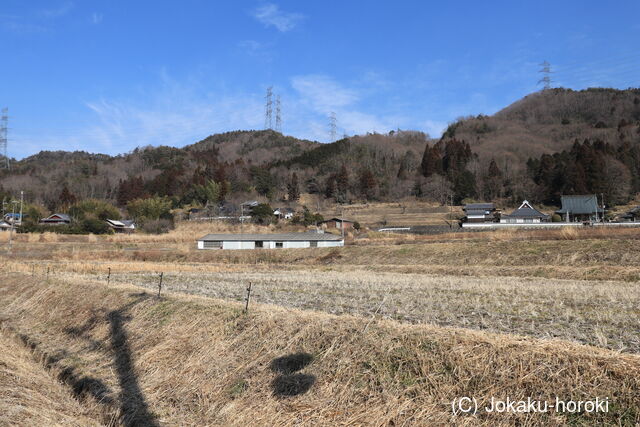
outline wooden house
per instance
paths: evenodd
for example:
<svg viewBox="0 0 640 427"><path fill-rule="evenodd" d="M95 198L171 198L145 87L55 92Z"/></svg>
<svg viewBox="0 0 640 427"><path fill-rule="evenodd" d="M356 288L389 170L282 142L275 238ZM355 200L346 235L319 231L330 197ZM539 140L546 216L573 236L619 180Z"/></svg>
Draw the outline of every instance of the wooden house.
<svg viewBox="0 0 640 427"><path fill-rule="evenodd" d="M498 209L496 208L494 203L473 203L465 205L463 209L466 215L462 222L471 223L491 223L498 222L500 213Z"/></svg>
<svg viewBox="0 0 640 427"><path fill-rule="evenodd" d="M54 213L48 217L40 220L39 223L45 225L67 225L71 223L71 219L69 215L60 213Z"/></svg>
<svg viewBox="0 0 640 427"><path fill-rule="evenodd" d="M536 209L525 199L520 206L510 214L501 216L500 223L513 224L530 224L548 222L550 218L550 216L541 212Z"/></svg>

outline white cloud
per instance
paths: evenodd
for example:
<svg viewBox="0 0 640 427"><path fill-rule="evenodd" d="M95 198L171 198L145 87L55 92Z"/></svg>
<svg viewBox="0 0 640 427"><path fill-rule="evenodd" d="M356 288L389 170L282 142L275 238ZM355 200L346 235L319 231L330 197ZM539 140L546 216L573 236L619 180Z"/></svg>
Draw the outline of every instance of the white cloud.
<svg viewBox="0 0 640 427"><path fill-rule="evenodd" d="M97 25L98 24L102 22L103 18L103 14L102 14L95 12L92 15L92 23Z"/></svg>
<svg viewBox="0 0 640 427"><path fill-rule="evenodd" d="M288 13L280 10L278 5L272 3L268 3L256 9L252 12L252 16L267 27L274 26L279 32L286 32L291 30L297 26L300 21L304 18L304 15L297 13Z"/></svg>
<svg viewBox="0 0 640 427"><path fill-rule="evenodd" d="M332 111L352 104L358 100L358 96L355 90L347 88L343 86L328 76L324 75L312 74L314 75L296 76L291 79L292 86L299 94L304 102L308 103L318 112L328 114Z"/></svg>
<svg viewBox="0 0 640 427"><path fill-rule="evenodd" d="M170 79L163 71L161 76L162 85L133 99L98 99L84 103L90 115L86 123L73 128L50 131L33 131L28 134L17 134L13 137L21 144L20 153L14 153L19 157L29 155L41 150L82 150L112 154L117 154L129 151L137 146L154 145L182 146L194 143L214 133L243 129L261 129L264 121L263 114L262 96L258 94L239 93L228 95L221 93L203 94L197 83L183 84Z"/></svg>
<svg viewBox="0 0 640 427"><path fill-rule="evenodd" d="M429 120L425 120L420 127L428 133L430 137L435 138L440 138L446 129L448 125L446 122L440 121Z"/></svg>
<svg viewBox="0 0 640 427"><path fill-rule="evenodd" d="M113 154L127 152L137 146L154 145L182 146L193 143L211 134L241 129L262 129L264 124L264 93L228 89L223 83L220 90L212 89L197 75L188 76L183 80L176 80L164 69L158 72L158 84L139 91L127 99L96 99L86 102L87 120L84 124L78 122L67 129L32 130L29 135L14 135L21 152L13 154L20 157L42 150L83 150ZM423 130L437 137L446 126L445 122L424 119L429 116L415 110L415 106L394 104L386 110L380 105L385 95L371 85L362 85L361 78L356 85L338 81L327 75L311 74L291 78L291 87L275 87L274 92L282 97L283 129L285 133L296 137L329 142L329 113L336 112L338 136L364 134L371 132L385 133L395 128Z"/></svg>

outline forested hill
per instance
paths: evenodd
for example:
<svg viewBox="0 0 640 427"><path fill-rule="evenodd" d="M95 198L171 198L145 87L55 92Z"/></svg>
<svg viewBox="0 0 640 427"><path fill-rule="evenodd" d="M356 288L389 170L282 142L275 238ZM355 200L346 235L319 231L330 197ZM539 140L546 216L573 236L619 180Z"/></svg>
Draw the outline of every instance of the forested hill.
<svg viewBox="0 0 640 427"><path fill-rule="evenodd" d="M25 191L28 200L54 210L62 210L73 201L91 198L104 199L124 208L130 200L155 196L170 198L174 206L198 206L223 201L237 202L261 198L276 203L296 200L302 192L340 202L362 200L397 200L411 195L444 202L452 196L457 203L467 199L496 201L502 199L514 205L525 198L535 202L557 203L560 195L587 192L603 193L610 204L625 202L640 191L640 118L640 90L589 89L582 91L551 89L532 94L491 116L468 117L451 124L438 142L420 131L399 131L350 137L328 144L293 138L271 130L230 132L213 135L183 148L162 146L138 148L129 153L116 156L78 152L43 152L14 163L10 171L0 170L0 197Z"/></svg>
<svg viewBox="0 0 640 427"><path fill-rule="evenodd" d="M584 139L597 140L616 145L631 137L640 121L640 89L617 90L596 88L579 91L559 88L545 90L531 94L505 108L492 116L466 117L449 126L445 136L468 141L473 151L478 154L482 162L487 163L493 158L501 165L505 160L517 167L522 167L529 158L561 151L570 148L577 138L581 143Z"/></svg>
<svg viewBox="0 0 640 427"><path fill-rule="evenodd" d="M0 170L0 190L15 194L24 189L29 199L50 209L62 208L59 195L64 188L78 200L90 198L106 199L123 206L131 199L150 196L169 196L178 204L197 204L207 202L193 192L194 187L217 183L221 198L239 200L263 196L274 200L286 198L294 178L299 192L314 192L331 197L336 195L325 191L326 182L336 176L344 166L355 187L362 177L368 197L388 197L397 190L399 174L402 179L403 191L408 194L429 137L421 132L392 132L387 135L373 134L348 138L329 144L297 139L271 130L259 131L238 131L212 135L197 143L181 148L162 146L137 148L130 153L114 156L81 152L53 152L45 151L13 163L10 171Z"/></svg>

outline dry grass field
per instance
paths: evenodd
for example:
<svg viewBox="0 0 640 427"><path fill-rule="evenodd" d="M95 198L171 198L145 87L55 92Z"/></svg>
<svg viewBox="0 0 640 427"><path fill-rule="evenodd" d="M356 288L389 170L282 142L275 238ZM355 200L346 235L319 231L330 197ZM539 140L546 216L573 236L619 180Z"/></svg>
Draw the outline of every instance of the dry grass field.
<svg viewBox="0 0 640 427"><path fill-rule="evenodd" d="M92 426L102 425L94 417L98 413L95 402L88 402L84 406L73 397L72 392L34 360L30 351L17 339L5 331L0 330L0 398L0 425L5 426L15 425L46 426L60 425L73 426Z"/></svg>
<svg viewBox="0 0 640 427"><path fill-rule="evenodd" d="M637 284L626 282L531 279L514 277L502 278L481 278L411 274L375 273L364 271L338 272L303 271L294 273L283 271L261 272L179 273L165 275L163 281L166 291L208 296L233 301L242 301L246 285L251 282L256 293L255 302L340 314L351 314L409 322L510 333L545 338L559 338L626 352L640 353L640 289ZM116 273L111 277L114 282L131 284L153 290L157 289L159 275L151 273Z"/></svg>
<svg viewBox="0 0 640 427"><path fill-rule="evenodd" d="M541 340L425 325L416 325L344 315L340 316L260 305L243 314L239 304L209 298L174 296L158 298L133 286L105 286L99 282L69 278L41 279L15 273L1 275L0 301L4 323L19 331L38 352L57 358L57 364L83 380L75 386L83 400L101 405L104 419L115 416L124 425L490 425L632 425L640 420L640 357L556 340ZM452 415L451 399L471 395L483 406L493 397L519 399L531 396L544 401L559 399L606 399L611 402L607 413L479 413L472 417Z"/></svg>
<svg viewBox="0 0 640 427"><path fill-rule="evenodd" d="M405 226L446 225L445 220L464 216L461 206L442 206L432 203L412 200L407 202L354 204L342 206L338 205L327 206L319 212L326 218L339 217L343 214L345 219L356 221L367 227L376 228L386 225L393 226Z"/></svg>
<svg viewBox="0 0 640 427"><path fill-rule="evenodd" d="M0 338L15 346L25 372L33 371L33 381L51 381L80 408L62 412L70 417L57 421L59 406L42 414L45 424L85 424L83 416L100 424L197 425L461 425L594 425L634 425L640 421L640 229L589 229L456 233L428 236L394 235L370 232L349 236L347 247L298 250L196 251L195 239L209 232L234 231L224 225L187 223L166 235L99 236L17 235L12 250L0 249ZM451 399L470 394L485 402L492 397L590 398L609 397L614 408L605 414L481 414L470 418L452 415ZM27 383L10 404L0 400L0 412L20 408L38 408L43 400ZM246 287L251 282L254 291L248 315L241 310ZM263 229L247 225L244 232L294 230L278 225ZM306 365L298 371L282 372L281 364ZM162 298L155 297L160 271L163 275ZM19 417L17 424L30 425L28 411Z"/></svg>

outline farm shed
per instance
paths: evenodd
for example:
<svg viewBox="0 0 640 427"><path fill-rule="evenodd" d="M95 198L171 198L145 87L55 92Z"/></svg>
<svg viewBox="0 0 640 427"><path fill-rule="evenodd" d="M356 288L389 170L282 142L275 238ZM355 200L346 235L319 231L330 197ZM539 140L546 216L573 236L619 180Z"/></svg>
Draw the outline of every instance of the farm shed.
<svg viewBox="0 0 640 427"><path fill-rule="evenodd" d="M326 226L326 228L331 228L342 229L344 223L344 230L354 229L354 221L347 220L339 218L331 218L331 219L323 221L322 224Z"/></svg>
<svg viewBox="0 0 640 427"><path fill-rule="evenodd" d="M564 218L566 222L579 221L591 221L602 217L604 210L598 206L597 195L563 195L561 197L562 209L555 211Z"/></svg>
<svg viewBox="0 0 640 427"><path fill-rule="evenodd" d="M344 241L342 237L326 233L306 232L302 233L264 234L209 234L197 240L197 249L267 249L290 248L329 247L344 246Z"/></svg>
<svg viewBox="0 0 640 427"><path fill-rule="evenodd" d="M464 222L474 223L497 222L497 220L499 213L494 204L495 203L474 203L465 205L463 209L466 215Z"/></svg>
<svg viewBox="0 0 640 427"><path fill-rule="evenodd" d="M514 210L511 214L501 216L500 223L521 224L541 223L549 220L549 215L543 213L534 208L527 200L524 200L518 209Z"/></svg>

